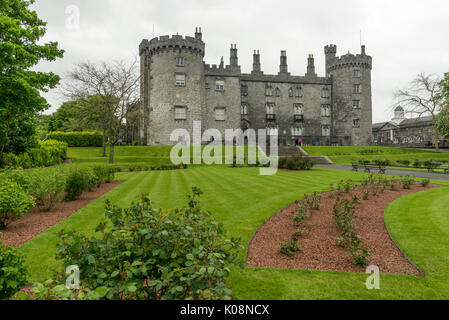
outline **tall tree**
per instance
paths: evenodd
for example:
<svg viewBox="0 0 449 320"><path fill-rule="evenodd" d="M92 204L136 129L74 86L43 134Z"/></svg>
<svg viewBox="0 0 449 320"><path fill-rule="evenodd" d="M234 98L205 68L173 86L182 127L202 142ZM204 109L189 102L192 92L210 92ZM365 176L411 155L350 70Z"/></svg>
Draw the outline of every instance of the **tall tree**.
<svg viewBox="0 0 449 320"><path fill-rule="evenodd" d="M98 112L101 117L105 135L108 137L110 150L109 155L109 163L114 163L114 145L119 140L121 132L127 113L128 106L133 105L139 98L139 77L137 71L137 59L130 63L123 61L115 61L108 63L94 64L89 62L77 64L69 76L71 80L65 86L65 93L74 99L88 102L90 97L96 97Z"/></svg>
<svg viewBox="0 0 449 320"><path fill-rule="evenodd" d="M433 121L434 135L435 151L439 153L439 133L436 118L443 106L441 96L441 78L437 75L427 75L422 73L419 74L412 80L408 89L400 90L395 93L395 97L404 108L407 113L415 115L419 118L427 115L431 116Z"/></svg>
<svg viewBox="0 0 449 320"><path fill-rule="evenodd" d="M0 5L0 141L0 157L3 152L19 152L29 147L30 141L35 133L35 126L32 122L38 112L45 110L49 107L48 102L39 94L53 88L59 83L60 77L52 73L39 72L30 70L41 61L53 61L57 58L63 56L63 50L59 50L57 42L40 43L41 38L46 34L46 23L39 18L36 12L28 8L35 0L1 0Z"/></svg>

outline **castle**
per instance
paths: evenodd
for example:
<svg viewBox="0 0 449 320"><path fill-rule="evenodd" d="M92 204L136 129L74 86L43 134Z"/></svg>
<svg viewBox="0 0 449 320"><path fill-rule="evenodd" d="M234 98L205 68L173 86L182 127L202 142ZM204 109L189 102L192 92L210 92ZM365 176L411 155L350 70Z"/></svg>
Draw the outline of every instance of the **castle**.
<svg viewBox="0 0 449 320"><path fill-rule="evenodd" d="M354 55L349 53L338 58L336 45L325 46L326 75L322 78L316 74L313 54L308 57L307 73L302 77L289 74L286 51L281 51L279 73L275 75L264 74L261 67L261 56L258 50L254 50L252 71L248 74L242 73L238 60L238 50L236 45L231 45L229 65L225 65L222 58L220 65L209 65L204 62L205 50L201 28L197 28L194 37L176 35L160 37L142 41L139 48L141 63L141 99L142 103L140 133L141 143L145 145L174 145L170 140L170 133L177 128L186 129L192 137L193 121L201 121L203 130L212 128L220 130L224 136L224 129L267 129L267 135L278 135L280 145L294 145L300 137L304 145L367 145L372 143L372 105L371 80L372 58L367 55L363 45L360 54Z"/></svg>

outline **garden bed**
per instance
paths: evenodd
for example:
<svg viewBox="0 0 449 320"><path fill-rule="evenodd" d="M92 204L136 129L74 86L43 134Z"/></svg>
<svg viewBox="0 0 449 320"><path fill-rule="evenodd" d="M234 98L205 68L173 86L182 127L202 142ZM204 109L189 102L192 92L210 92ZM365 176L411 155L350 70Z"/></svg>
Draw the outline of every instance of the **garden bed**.
<svg viewBox="0 0 449 320"><path fill-rule="evenodd" d="M329 192L323 194L320 204L322 209L315 211L310 211L314 214L305 224L308 231L299 241L302 250L291 257L279 253L280 244L284 241L288 241L297 228L291 217L291 212L295 210L297 204L293 204L277 213L258 230L251 241L248 249L247 262L247 267L257 267L320 270L354 272L365 272L365 268L354 265L352 260L346 249L338 246L335 239L339 237L339 231L334 219L333 208L336 201L335 197L329 198ZM356 218L354 227L357 234L361 236L363 245L370 249L371 253L368 264L378 266L381 273L414 275L415 276L423 276L422 272L408 260L391 238L384 222L384 211L388 204L399 198L409 194L437 187L433 185L424 187L417 184L411 186L410 190L401 189L397 191L387 190L378 196L372 196L367 200L363 200L355 209ZM362 199L363 187L357 187L351 192Z"/></svg>
<svg viewBox="0 0 449 320"><path fill-rule="evenodd" d="M48 212L40 212L38 208L34 208L31 212L25 214L22 218L12 222L8 225L7 229L2 231L0 237L2 240L4 245L8 245L17 248L40 234L55 225L69 217L93 201L112 190L123 182L102 183L101 187L92 192L84 192L78 200L67 202L58 203Z"/></svg>

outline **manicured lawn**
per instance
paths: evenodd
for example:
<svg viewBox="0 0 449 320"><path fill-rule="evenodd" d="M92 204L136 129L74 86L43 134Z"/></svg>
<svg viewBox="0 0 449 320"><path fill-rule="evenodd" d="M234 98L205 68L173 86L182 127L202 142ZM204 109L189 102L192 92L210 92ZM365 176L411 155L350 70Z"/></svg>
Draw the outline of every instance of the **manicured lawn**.
<svg viewBox="0 0 449 320"><path fill-rule="evenodd" d="M240 236L246 248L252 236L259 226L280 209L300 198L306 193L328 190L330 183L335 183L342 179L361 179L365 174L321 169L315 169L309 172L292 172L280 171L276 176L260 176L257 168L232 169L221 166L197 167L188 170L161 172L119 173L118 179L126 181L113 191L92 203L76 214L21 247L21 251L28 255L27 263L32 273L31 281L41 281L52 277L52 272L57 266L54 255L57 238L55 234L62 229L82 231L87 234L94 234L94 228L103 218L103 205L106 198L121 206L127 206L143 192L149 193L154 201L156 207L171 208L185 204L185 196L192 186L198 186L205 192L201 200L204 207L212 212L217 219L223 222L229 236ZM365 288L366 275L353 273L265 269L241 269L235 268L229 281L236 299L403 299L407 298L418 299L449 298L449 271L443 263L448 254L449 224L443 220L448 220L449 214L446 208L449 203L448 189L444 188L410 196L393 203L387 210L387 223L393 234L403 248L429 276L424 278L418 278L407 276L381 275L381 291L370 291ZM246 253L242 251L242 261Z"/></svg>
<svg viewBox="0 0 449 320"><path fill-rule="evenodd" d="M432 160L444 160L449 161L449 153L436 153L431 151L427 151L403 148L370 146L342 146L338 147L322 146L324 147L316 146L303 147L303 149L311 155L318 156L327 156L334 162L338 164L344 164L349 165L353 162L357 162L361 159L373 160L380 159L389 159L392 163L398 160L409 160L413 163L416 158L421 161ZM382 150L384 153L372 154L360 154L360 150Z"/></svg>
<svg viewBox="0 0 449 320"><path fill-rule="evenodd" d="M171 163L170 158L170 154L172 147L162 146L130 146L128 147L115 147L114 149L115 157L114 158L115 164L125 167L132 165L142 166L146 165L153 166L157 166L163 164L167 164ZM107 157L102 157L102 148L69 148L68 153L68 158L72 159L74 163L78 164L101 163L105 164L108 163L109 149L107 147ZM246 157L248 153L248 147L242 147ZM224 147L222 148L223 162L224 164L225 151ZM191 160L193 157L193 146L191 149ZM205 147L202 147L203 152Z"/></svg>

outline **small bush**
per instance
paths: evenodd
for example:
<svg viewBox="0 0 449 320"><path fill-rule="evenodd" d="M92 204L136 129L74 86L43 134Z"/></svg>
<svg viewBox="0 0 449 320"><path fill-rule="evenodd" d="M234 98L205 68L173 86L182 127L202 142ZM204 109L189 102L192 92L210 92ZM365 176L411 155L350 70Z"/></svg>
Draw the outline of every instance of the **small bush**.
<svg viewBox="0 0 449 320"><path fill-rule="evenodd" d="M94 181L92 175L89 174L88 170L79 168L74 166L68 174L66 184L66 190L65 188L66 193L65 200L68 201L72 201L78 199L82 194L85 191L92 187L92 184L96 184L99 182Z"/></svg>
<svg viewBox="0 0 449 320"><path fill-rule="evenodd" d="M198 198L201 193L199 189L193 187L193 194L188 196L188 207L169 211L155 210L147 196L142 196L142 200L125 210L107 203L106 214L113 227L106 229L107 222L101 223L97 229L101 235L88 238L81 233L60 234L57 259L62 260L62 268L75 264L79 266L80 272L81 286L93 290L102 287L107 288L107 293L103 298L112 300L123 299L135 300L139 299L152 300L185 300L192 299L199 300L230 299L232 293L226 285L226 281L231 271L230 265L238 265L240 246L238 239L227 239L221 224L215 221L209 213L200 207ZM61 285L66 279L58 279Z"/></svg>
<svg viewBox="0 0 449 320"><path fill-rule="evenodd" d="M3 246L1 239L0 240L0 300L5 300L10 298L19 291L21 287L25 286L27 283L27 272L25 266L25 260L24 256L20 254L17 250L11 247L7 246Z"/></svg>
<svg viewBox="0 0 449 320"><path fill-rule="evenodd" d="M11 180L7 179L2 179L0 182L0 230L4 230L7 226L12 218L20 218L32 208L35 204L34 199L30 196L26 194L22 187L15 182Z"/></svg>
<svg viewBox="0 0 449 320"><path fill-rule="evenodd" d="M301 248L297 241L294 239L290 239L292 240L282 242L280 248L280 253L281 253L290 257L291 257L297 252L301 251Z"/></svg>
<svg viewBox="0 0 449 320"><path fill-rule="evenodd" d="M422 187L426 187L430 184L430 180L428 179L423 179L422 181L421 179L421 183L420 181Z"/></svg>
<svg viewBox="0 0 449 320"><path fill-rule="evenodd" d="M33 172L32 177L32 188L30 188L29 193L35 199L37 207L42 211L50 211L54 204L62 201L63 193L65 190L65 175L59 170L46 171L38 172Z"/></svg>

